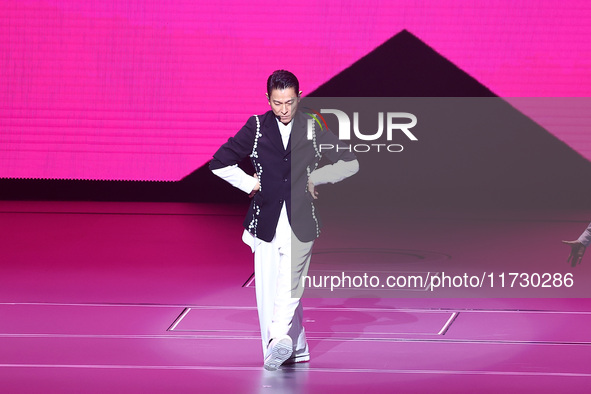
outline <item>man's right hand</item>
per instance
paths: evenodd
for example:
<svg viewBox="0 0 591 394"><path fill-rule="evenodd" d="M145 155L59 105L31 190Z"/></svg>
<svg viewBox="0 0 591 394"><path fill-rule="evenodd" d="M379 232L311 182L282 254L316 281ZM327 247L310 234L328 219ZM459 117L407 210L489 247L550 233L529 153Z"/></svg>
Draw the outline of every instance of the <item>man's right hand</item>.
<svg viewBox="0 0 591 394"><path fill-rule="evenodd" d="M258 180L258 175L255 173L253 176L257 181L256 185L254 186L252 191L250 192L249 197L249 198L253 198L256 193L260 190L260 183Z"/></svg>
<svg viewBox="0 0 591 394"><path fill-rule="evenodd" d="M567 262L570 262L572 267L576 266L576 265L581 263L583 255L584 255L586 248L581 242L577 241L565 241L561 241L571 247L571 251L567 260Z"/></svg>

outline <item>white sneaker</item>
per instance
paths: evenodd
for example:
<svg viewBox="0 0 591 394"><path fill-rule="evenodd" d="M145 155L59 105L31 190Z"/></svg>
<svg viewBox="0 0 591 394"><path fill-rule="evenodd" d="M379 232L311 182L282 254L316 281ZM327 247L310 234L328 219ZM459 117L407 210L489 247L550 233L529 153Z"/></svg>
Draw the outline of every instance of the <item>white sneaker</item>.
<svg viewBox="0 0 591 394"><path fill-rule="evenodd" d="M266 370L273 371L277 370L281 364L285 362L291 356L293 349L292 350L293 344L292 339L287 335L282 336L272 340L267 349L267 353L265 357L264 363L264 367Z"/></svg>
<svg viewBox="0 0 591 394"><path fill-rule="evenodd" d="M293 355L284 362L284 364L291 364L309 362L310 360L310 354L308 353L306 354L297 355Z"/></svg>
<svg viewBox="0 0 591 394"><path fill-rule="evenodd" d="M284 362L284 366L285 364L289 364L302 363L310 361L310 355L308 345L306 341L304 347L293 352L290 358L289 358ZM305 335L304 337L304 342L305 340Z"/></svg>

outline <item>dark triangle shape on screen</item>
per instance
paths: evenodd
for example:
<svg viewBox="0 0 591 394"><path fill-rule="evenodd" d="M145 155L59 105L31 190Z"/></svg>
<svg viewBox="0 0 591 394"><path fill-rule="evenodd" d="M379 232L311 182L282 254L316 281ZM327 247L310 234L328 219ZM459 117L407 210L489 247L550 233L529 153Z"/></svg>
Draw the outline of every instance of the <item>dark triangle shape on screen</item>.
<svg viewBox="0 0 591 394"><path fill-rule="evenodd" d="M310 97L493 97L495 94L408 31L403 30L382 44L309 94Z"/></svg>

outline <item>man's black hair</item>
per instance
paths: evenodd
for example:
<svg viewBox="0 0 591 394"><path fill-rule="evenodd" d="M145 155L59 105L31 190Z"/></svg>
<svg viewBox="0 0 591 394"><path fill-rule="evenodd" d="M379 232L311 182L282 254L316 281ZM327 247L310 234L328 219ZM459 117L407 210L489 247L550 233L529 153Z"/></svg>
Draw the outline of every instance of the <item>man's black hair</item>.
<svg viewBox="0 0 591 394"><path fill-rule="evenodd" d="M269 77L267 81L267 92L270 100L272 90L276 89L283 90L292 87L295 91L299 96L299 82L296 76L292 73L288 71L284 70L275 70Z"/></svg>

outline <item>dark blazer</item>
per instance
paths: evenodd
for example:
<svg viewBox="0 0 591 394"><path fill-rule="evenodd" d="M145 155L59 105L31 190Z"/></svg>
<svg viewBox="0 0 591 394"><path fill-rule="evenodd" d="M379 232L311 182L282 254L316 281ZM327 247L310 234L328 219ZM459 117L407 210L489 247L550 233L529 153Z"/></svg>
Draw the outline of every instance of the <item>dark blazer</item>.
<svg viewBox="0 0 591 394"><path fill-rule="evenodd" d="M319 235L320 227L312 197L307 189L309 174L316 169L320 160L324 155L332 164L340 160L351 161L356 159L354 154L345 149L326 149L320 153L320 144L343 145L333 133L326 129L321 130L316 126L313 130L311 139L307 138L309 116L301 112L297 112L294 118L289 142L285 150L276 120L272 110L264 114L251 117L236 135L218 149L210 163L210 169L217 169L236 164L249 155L259 180L261 188L253 198L244 222L244 227L253 235L267 242L273 239L282 207L285 201L291 227L298 239L305 242L312 241Z"/></svg>

